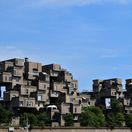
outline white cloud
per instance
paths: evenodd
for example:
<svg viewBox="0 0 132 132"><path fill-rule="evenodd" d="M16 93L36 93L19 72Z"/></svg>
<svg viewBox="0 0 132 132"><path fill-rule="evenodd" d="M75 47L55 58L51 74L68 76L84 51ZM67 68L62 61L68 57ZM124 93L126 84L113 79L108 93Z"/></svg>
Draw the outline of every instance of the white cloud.
<svg viewBox="0 0 132 132"><path fill-rule="evenodd" d="M34 0L28 0L28 1L26 0L30 6L43 6L41 7L46 6L81 6L95 4L105 4L109 3L118 4L128 4L132 2L129 0L36 0L38 1Z"/></svg>

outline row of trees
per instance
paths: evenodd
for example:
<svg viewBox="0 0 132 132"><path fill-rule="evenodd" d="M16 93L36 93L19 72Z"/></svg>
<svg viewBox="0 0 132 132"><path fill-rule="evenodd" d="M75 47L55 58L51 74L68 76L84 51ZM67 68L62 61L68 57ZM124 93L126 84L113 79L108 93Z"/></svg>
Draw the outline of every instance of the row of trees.
<svg viewBox="0 0 132 132"><path fill-rule="evenodd" d="M123 105L118 100L114 99L113 99L111 103L111 110L109 112L105 112L105 115L103 112L99 107L91 106L93 107L84 107L81 114L80 119L81 126L94 127L110 127L112 128L117 127L121 127L125 125L128 127L132 127L132 114L125 114L123 109ZM65 125L68 126L72 126L73 124L73 118L74 118L72 114L71 113L66 115L65 114L64 119L66 123Z"/></svg>
<svg viewBox="0 0 132 132"><path fill-rule="evenodd" d="M35 126L41 127L46 126L48 126L50 123L50 119L46 112L41 113L36 114L30 113L23 113L20 118L20 125L24 127L28 126L27 125L27 123L30 124L30 128L34 127Z"/></svg>
<svg viewBox="0 0 132 132"><path fill-rule="evenodd" d="M93 106L83 107L82 112L80 116L80 122L81 126L90 127L110 127L112 128L117 127L121 127L125 125L129 127L132 127L132 114L125 114L123 110L123 106L121 104L118 100L113 99L111 103L111 109L109 112L103 113L103 111L98 107ZM45 112L39 113L39 112L34 114L32 113L25 113L21 114L20 119L20 125L24 127L27 127L27 121L29 125L30 123L30 127L37 126L41 127L50 125L51 122L50 121L49 115ZM5 108L1 105L0 106L0 124L4 124L6 125L10 123L13 115L13 113ZM65 115L64 114L65 126L73 126L74 124L74 118L72 114L73 113L69 113Z"/></svg>
<svg viewBox="0 0 132 132"><path fill-rule="evenodd" d="M37 126L42 126L40 127L45 126L46 126L50 124L50 119L46 112L39 113L39 112L34 114L32 113L25 113L21 114L20 119L20 125L24 127L28 126L27 125L27 121L28 123L29 125L30 123L30 127ZM12 112L4 107L4 106L0 104L0 125L2 125L6 126L10 125L13 115L14 116Z"/></svg>

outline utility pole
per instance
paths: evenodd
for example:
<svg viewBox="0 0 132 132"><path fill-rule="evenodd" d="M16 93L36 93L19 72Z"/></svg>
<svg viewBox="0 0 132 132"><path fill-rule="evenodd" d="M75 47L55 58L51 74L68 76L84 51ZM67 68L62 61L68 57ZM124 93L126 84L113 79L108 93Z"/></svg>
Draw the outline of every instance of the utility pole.
<svg viewBox="0 0 132 132"><path fill-rule="evenodd" d="M28 116L27 118L26 125L26 129L27 131L25 132L28 132L28 126L29 128L28 120Z"/></svg>

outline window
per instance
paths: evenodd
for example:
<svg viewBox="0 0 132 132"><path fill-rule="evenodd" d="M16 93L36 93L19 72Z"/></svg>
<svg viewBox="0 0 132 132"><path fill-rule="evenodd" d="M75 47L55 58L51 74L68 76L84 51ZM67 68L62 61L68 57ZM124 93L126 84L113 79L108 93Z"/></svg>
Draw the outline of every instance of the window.
<svg viewBox="0 0 132 132"><path fill-rule="evenodd" d="M33 106L33 102L31 101L29 101L28 104L28 106Z"/></svg>
<svg viewBox="0 0 132 132"><path fill-rule="evenodd" d="M39 74L38 69L33 69L33 73L32 73L34 77L38 76Z"/></svg>
<svg viewBox="0 0 132 132"><path fill-rule="evenodd" d="M5 76L5 81L7 81L7 76Z"/></svg>
<svg viewBox="0 0 132 132"><path fill-rule="evenodd" d="M16 64L17 65L19 61L17 60L15 60Z"/></svg>
<svg viewBox="0 0 132 132"><path fill-rule="evenodd" d="M55 85L54 88L54 90L57 90L57 85Z"/></svg>
<svg viewBox="0 0 132 132"><path fill-rule="evenodd" d="M23 106L23 101L20 101L19 104L21 106Z"/></svg>
<svg viewBox="0 0 132 132"><path fill-rule="evenodd" d="M0 72L3 70L2 65L0 65Z"/></svg>
<svg viewBox="0 0 132 132"><path fill-rule="evenodd" d="M31 85L31 81L28 81L27 84L29 87Z"/></svg>
<svg viewBox="0 0 132 132"><path fill-rule="evenodd" d="M73 82L72 84L71 82L70 87L73 88L74 86Z"/></svg>
<svg viewBox="0 0 132 132"><path fill-rule="evenodd" d="M75 106L75 114L77 112L77 108Z"/></svg>
<svg viewBox="0 0 132 132"><path fill-rule="evenodd" d="M68 112L70 112L70 107L67 108Z"/></svg>
<svg viewBox="0 0 132 132"><path fill-rule="evenodd" d="M12 77L9 77L9 81L12 81Z"/></svg>
<svg viewBox="0 0 132 132"><path fill-rule="evenodd" d="M75 89L77 86L75 82L75 84Z"/></svg>
<svg viewBox="0 0 132 132"><path fill-rule="evenodd" d="M17 75L17 71L18 70L14 69L14 75Z"/></svg>
<svg viewBox="0 0 132 132"><path fill-rule="evenodd" d="M27 88L26 90L26 94L30 93L29 92Z"/></svg>
<svg viewBox="0 0 132 132"><path fill-rule="evenodd" d="M38 101L42 101L42 95L38 95Z"/></svg>
<svg viewBox="0 0 132 132"><path fill-rule="evenodd" d="M20 78L17 77L15 78L16 82L19 82Z"/></svg>
<svg viewBox="0 0 132 132"><path fill-rule="evenodd" d="M12 95L12 99L14 97L16 97L16 95Z"/></svg>
<svg viewBox="0 0 132 132"><path fill-rule="evenodd" d="M18 77L13 77L14 80L16 80L16 82L19 82L20 78Z"/></svg>
<svg viewBox="0 0 132 132"><path fill-rule="evenodd" d="M44 88L46 88L46 84L44 84Z"/></svg>
<svg viewBox="0 0 132 132"><path fill-rule="evenodd" d="M49 76L46 76L45 80L48 81L49 81Z"/></svg>

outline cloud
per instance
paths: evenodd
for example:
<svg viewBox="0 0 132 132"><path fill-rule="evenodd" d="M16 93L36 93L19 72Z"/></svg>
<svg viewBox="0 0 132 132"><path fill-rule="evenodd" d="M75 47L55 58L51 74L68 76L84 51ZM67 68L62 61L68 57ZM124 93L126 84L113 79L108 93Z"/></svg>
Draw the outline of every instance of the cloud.
<svg viewBox="0 0 132 132"><path fill-rule="evenodd" d="M34 0L28 0L30 1L26 1L32 6L82 6L94 4L111 4L109 3L113 4L111 3L116 4L120 4L122 5L131 3L131 1L129 0L36 0L38 1Z"/></svg>
<svg viewBox="0 0 132 132"><path fill-rule="evenodd" d="M24 56L24 55L23 51L16 47L11 45L7 45L3 46L0 46L0 49L3 49L1 50L0 51L1 55L0 57L0 61L13 58L23 58ZM3 44L1 43L0 43L1 45Z"/></svg>

